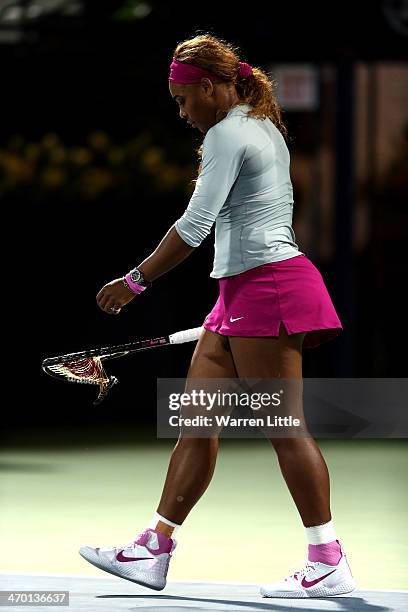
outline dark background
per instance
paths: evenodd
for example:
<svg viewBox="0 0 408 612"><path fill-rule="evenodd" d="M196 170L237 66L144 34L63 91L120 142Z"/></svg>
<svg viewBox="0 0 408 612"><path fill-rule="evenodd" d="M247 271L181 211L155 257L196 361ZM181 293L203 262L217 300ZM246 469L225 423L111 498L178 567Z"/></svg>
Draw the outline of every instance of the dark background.
<svg viewBox="0 0 408 612"><path fill-rule="evenodd" d="M181 122L168 92L168 66L176 43L203 30L224 38L242 48L242 59L265 68L276 62L331 63L336 74L336 87L333 100L335 177L336 181L334 255L329 261L310 257L323 275L345 330L335 341L304 352L304 377L402 377L406 375L406 351L403 338L406 309L402 296L405 286L406 184L403 180L396 190L378 190L374 180L367 188L372 224L371 240L363 251L355 254L350 238L353 228L353 207L356 199L353 153L354 67L357 62L406 62L407 28L402 2L341 2L322 5L318 2L257 3L243 7L235 3L210 2L195 4L182 1L175 3L108 2L62 3L59 9L30 18L30 2L13 3L20 11L17 21L4 19L6 2L0 5L0 57L2 69L2 104L0 182L3 214L4 272L7 278L5 327L13 350L9 372L15 393L3 415L4 431L13 438L26 427L67 427L154 422L156 377L184 377L187 371L194 345L168 347L107 363L107 370L120 378L120 384L97 410L92 405L96 389L56 381L41 372L41 362L44 357L168 334L201 324L217 297L217 282L209 277L213 258L212 235L183 264L155 282L153 288L124 309L119 317L109 317L97 308L95 295L106 282L123 275L152 252L166 232L187 207L201 137ZM322 138L319 109L313 113L283 113L290 133L289 149L293 158L300 153L314 154ZM296 228L297 188L295 183L294 223Z"/></svg>

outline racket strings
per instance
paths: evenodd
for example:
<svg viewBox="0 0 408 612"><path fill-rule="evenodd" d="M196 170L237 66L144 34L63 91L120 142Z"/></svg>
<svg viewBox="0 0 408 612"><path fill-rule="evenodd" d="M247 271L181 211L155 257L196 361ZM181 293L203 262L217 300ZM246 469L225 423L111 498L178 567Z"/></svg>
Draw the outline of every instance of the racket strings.
<svg viewBox="0 0 408 612"><path fill-rule="evenodd" d="M100 357L88 357L81 359L58 364L50 365L48 367L53 373L71 380L87 384L97 384L100 388L101 393L110 381L103 367Z"/></svg>

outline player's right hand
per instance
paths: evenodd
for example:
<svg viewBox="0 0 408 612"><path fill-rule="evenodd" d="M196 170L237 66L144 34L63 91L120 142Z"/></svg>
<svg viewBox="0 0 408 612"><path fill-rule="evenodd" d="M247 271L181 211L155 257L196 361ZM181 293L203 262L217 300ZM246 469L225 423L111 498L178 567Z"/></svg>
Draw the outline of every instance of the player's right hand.
<svg viewBox="0 0 408 612"><path fill-rule="evenodd" d="M136 294L126 287L121 277L120 279L116 279L105 285L99 292L96 297L97 304L102 310L108 314L115 315L119 314L123 307L135 298Z"/></svg>

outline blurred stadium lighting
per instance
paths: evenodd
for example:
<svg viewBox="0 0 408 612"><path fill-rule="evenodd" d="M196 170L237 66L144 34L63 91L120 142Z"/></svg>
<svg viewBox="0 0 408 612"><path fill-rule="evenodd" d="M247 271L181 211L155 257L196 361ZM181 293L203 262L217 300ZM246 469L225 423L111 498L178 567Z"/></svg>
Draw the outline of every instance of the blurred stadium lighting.
<svg viewBox="0 0 408 612"><path fill-rule="evenodd" d="M131 21L137 19L142 19L146 17L150 14L152 10L152 6L148 3L141 0L128 0L122 7L117 10L113 16L114 19L120 21Z"/></svg>
<svg viewBox="0 0 408 612"><path fill-rule="evenodd" d="M0 0L0 43L9 44L16 44L24 41L24 26L28 26L32 27L35 23L40 23L43 19L56 16L61 17L73 17L81 14L84 8L83 3L79 0Z"/></svg>
<svg viewBox="0 0 408 612"><path fill-rule="evenodd" d="M28 21L39 19L46 16L53 15L72 16L81 13L83 8L83 3L79 0L40 0L26 1L0 0L0 24L13 24L18 23L23 24Z"/></svg>

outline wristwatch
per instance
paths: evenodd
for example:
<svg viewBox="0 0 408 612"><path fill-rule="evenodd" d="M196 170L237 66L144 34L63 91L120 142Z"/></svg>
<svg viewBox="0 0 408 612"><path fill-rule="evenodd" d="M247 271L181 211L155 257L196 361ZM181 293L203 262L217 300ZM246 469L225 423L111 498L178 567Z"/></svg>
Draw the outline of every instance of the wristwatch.
<svg viewBox="0 0 408 612"><path fill-rule="evenodd" d="M129 272L130 276L130 279L135 283L139 285L147 287L151 285L150 281L146 281L144 277L142 272L136 268L135 268Z"/></svg>

